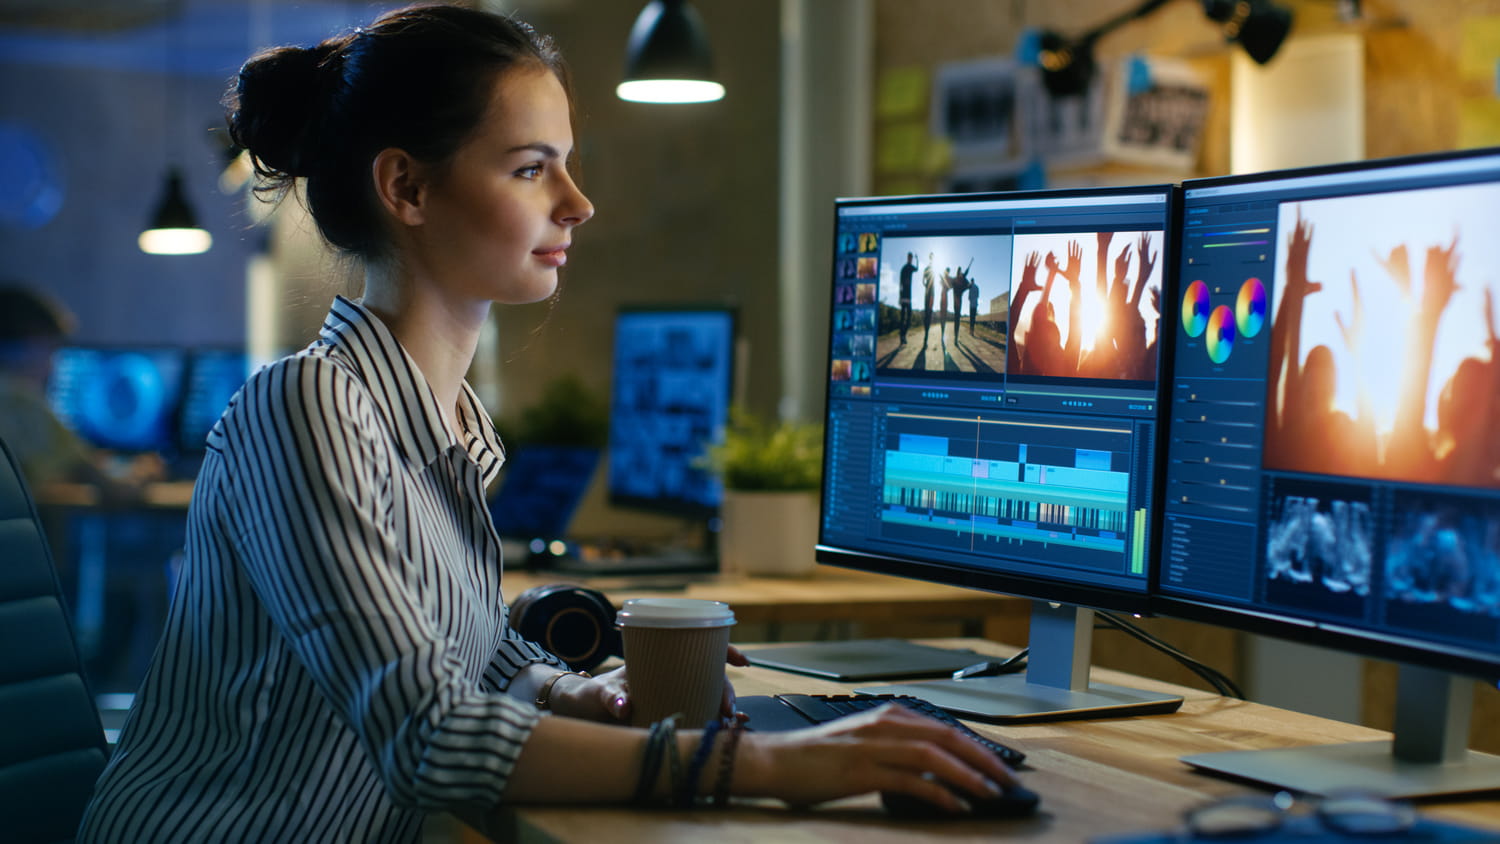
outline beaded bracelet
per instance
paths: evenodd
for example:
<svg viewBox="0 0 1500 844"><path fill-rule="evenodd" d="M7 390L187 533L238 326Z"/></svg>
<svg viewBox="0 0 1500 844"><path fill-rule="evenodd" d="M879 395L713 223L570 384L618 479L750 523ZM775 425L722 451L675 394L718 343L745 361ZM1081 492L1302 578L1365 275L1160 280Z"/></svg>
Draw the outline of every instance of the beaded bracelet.
<svg viewBox="0 0 1500 844"><path fill-rule="evenodd" d="M725 739L725 743L720 755L718 774L712 797L712 805L723 809L728 805L734 760L739 741L745 729L745 718L737 717L731 725Z"/></svg>
<svg viewBox="0 0 1500 844"><path fill-rule="evenodd" d="M691 807L695 802L698 785L703 769L712 750L717 733L723 728L723 721L716 719L706 724L698 746L688 769L686 778L677 791L675 804L680 807Z"/></svg>

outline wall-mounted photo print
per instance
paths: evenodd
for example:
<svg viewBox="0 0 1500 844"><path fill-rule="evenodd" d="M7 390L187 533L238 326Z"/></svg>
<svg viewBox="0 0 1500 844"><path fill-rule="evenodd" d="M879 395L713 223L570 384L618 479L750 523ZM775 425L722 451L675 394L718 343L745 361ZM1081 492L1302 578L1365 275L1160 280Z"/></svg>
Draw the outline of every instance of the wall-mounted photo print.
<svg viewBox="0 0 1500 844"><path fill-rule="evenodd" d="M1187 63L1164 60L1133 57L1126 60L1112 87L1103 137L1104 150L1110 158L1135 164L1161 166L1177 170L1190 170L1195 163L1210 105L1210 97L1206 83ZM1132 71L1146 76L1145 85L1130 85Z"/></svg>

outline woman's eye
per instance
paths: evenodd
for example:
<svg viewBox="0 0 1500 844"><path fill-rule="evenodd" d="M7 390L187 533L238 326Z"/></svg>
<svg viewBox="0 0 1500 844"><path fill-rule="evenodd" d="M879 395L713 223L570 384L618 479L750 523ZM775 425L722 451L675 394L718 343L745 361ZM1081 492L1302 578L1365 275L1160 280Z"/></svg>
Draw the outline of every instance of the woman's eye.
<svg viewBox="0 0 1500 844"><path fill-rule="evenodd" d="M540 163L535 163L526 166L517 171L517 175L526 179L534 179L539 177L543 171L543 165Z"/></svg>

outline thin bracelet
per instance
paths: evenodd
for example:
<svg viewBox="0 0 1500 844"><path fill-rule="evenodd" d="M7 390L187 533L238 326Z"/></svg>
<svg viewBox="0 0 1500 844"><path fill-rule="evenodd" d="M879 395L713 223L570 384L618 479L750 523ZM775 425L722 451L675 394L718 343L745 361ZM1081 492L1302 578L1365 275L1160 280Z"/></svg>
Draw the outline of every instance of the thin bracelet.
<svg viewBox="0 0 1500 844"><path fill-rule="evenodd" d="M666 727L665 719L651 725L644 747L637 785L632 801L636 805L645 805L651 797L660 768L663 745L662 740Z"/></svg>
<svg viewBox="0 0 1500 844"><path fill-rule="evenodd" d="M676 805L683 808L690 807L695 803L698 787L698 782L714 744L714 739L723 726L722 720L715 719L705 725L700 742L688 769L686 778L677 792Z"/></svg>
<svg viewBox="0 0 1500 844"><path fill-rule="evenodd" d="M719 808L726 808L728 804L734 761L738 743L745 729L745 720L737 717L729 728L719 762L718 777L713 791L712 804Z"/></svg>

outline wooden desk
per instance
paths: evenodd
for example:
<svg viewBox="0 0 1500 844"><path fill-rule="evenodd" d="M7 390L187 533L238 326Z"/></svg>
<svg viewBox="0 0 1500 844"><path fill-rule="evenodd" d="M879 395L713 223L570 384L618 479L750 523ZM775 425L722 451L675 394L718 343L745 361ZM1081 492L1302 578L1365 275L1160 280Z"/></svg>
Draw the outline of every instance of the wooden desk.
<svg viewBox="0 0 1500 844"><path fill-rule="evenodd" d="M507 571L504 576L505 595L509 602L532 586L569 581L603 591L616 605L628 598L662 595L723 601L731 605L740 624L767 624L773 640L779 624L798 622L856 622L873 629L872 635L879 635L880 626L926 620L964 623L963 634L1001 641L1026 641L1031 603L1024 599L938 584L821 566L812 577L784 578L721 575L668 590L651 584L651 579L597 578L582 579L543 572Z"/></svg>
<svg viewBox="0 0 1500 844"><path fill-rule="evenodd" d="M195 482L189 480L176 481L160 481L143 485L139 499L112 504L103 503L98 487L90 484L63 482L48 483L36 491L37 503L43 507L89 509L153 509L186 510L190 504Z"/></svg>
<svg viewBox="0 0 1500 844"><path fill-rule="evenodd" d="M532 807L513 810L509 840L641 842L684 841L820 841L868 844L903 841L987 841L999 836L1027 841L1078 844L1099 836L1174 828L1185 810L1232 794L1266 792L1195 772L1177 759L1189 753L1389 738L1383 732L1256 704L1217 697L1209 693L1096 669L1094 679L1183 694L1187 702L1173 715L1007 727L973 724L976 728L1028 753L1024 782L1043 796L1042 811L1034 818L1010 821L897 822L884 815L874 794L793 812L773 803L742 804L728 811L647 811L616 808ZM849 691L837 685L757 667L729 669L740 694ZM1422 803L1426 815L1500 831L1500 796L1490 792L1483 798ZM978 640L948 640L934 643L1007 654L1005 647Z"/></svg>

